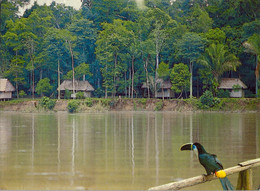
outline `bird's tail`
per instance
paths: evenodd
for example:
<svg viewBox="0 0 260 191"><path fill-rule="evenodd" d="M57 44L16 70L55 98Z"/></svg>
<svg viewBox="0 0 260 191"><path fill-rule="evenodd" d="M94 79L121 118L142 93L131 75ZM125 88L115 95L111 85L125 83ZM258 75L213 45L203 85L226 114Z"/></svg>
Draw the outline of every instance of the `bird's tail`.
<svg viewBox="0 0 260 191"><path fill-rule="evenodd" d="M226 174L224 170L220 170L214 173L216 174L216 175L219 179L222 185L224 191L225 190L234 190L234 188L232 184L230 182L226 176Z"/></svg>
<svg viewBox="0 0 260 191"><path fill-rule="evenodd" d="M227 177L223 178L219 178L220 181L222 185L224 191L225 190L234 190L234 189L233 185L232 185Z"/></svg>

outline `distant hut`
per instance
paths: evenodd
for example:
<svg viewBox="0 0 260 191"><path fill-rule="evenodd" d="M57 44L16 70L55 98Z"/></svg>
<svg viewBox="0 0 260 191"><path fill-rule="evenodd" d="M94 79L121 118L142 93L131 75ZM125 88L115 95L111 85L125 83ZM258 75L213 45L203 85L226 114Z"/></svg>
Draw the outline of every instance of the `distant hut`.
<svg viewBox="0 0 260 191"><path fill-rule="evenodd" d="M92 95L92 91L93 93L94 89L91 84L87 81L81 81L75 80L75 92L82 92L84 93L84 97L91 97ZM61 96L62 97L64 97L65 93L65 90L69 90L71 92L73 91L73 87L72 80L64 80L60 86ZM72 94L72 97L74 97L76 96Z"/></svg>
<svg viewBox="0 0 260 191"><path fill-rule="evenodd" d="M247 89L247 86L238 78L222 78L219 86L218 89L222 89L227 90L230 92L230 97L235 98L239 98L244 97L244 89Z"/></svg>
<svg viewBox="0 0 260 191"><path fill-rule="evenodd" d="M158 89L155 95L153 96L156 98L165 98L167 99L174 98L175 95L172 89L171 90L172 85L170 81L169 80L165 81L162 80L162 79L158 79L157 78L156 83ZM145 95L144 94L145 98L148 90L148 88L147 83L143 83L142 87L140 88L144 89L144 93Z"/></svg>
<svg viewBox="0 0 260 191"><path fill-rule="evenodd" d="M12 92L16 90L15 89L13 85L12 85L8 79L0 79L0 100L7 100L12 98Z"/></svg>

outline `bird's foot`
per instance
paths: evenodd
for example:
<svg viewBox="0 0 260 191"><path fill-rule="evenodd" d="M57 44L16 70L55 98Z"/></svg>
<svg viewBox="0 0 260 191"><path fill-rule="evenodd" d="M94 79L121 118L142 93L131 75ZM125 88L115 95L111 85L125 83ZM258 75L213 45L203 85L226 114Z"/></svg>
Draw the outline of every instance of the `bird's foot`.
<svg viewBox="0 0 260 191"><path fill-rule="evenodd" d="M213 174L203 174L203 179L204 181L208 180L211 176Z"/></svg>

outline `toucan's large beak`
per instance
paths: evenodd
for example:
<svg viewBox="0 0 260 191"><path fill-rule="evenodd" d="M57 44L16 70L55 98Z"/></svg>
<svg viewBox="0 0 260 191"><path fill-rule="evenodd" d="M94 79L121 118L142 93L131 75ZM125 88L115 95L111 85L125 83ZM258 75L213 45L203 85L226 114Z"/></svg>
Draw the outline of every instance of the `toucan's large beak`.
<svg viewBox="0 0 260 191"><path fill-rule="evenodd" d="M185 150L193 150L193 144L189 143L188 144L184 144L181 148L180 150L182 151Z"/></svg>

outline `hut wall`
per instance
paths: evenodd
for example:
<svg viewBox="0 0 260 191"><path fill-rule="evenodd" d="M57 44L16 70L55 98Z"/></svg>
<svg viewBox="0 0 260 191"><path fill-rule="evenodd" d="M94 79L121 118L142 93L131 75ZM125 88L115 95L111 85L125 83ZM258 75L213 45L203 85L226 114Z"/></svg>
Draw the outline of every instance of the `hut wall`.
<svg viewBox="0 0 260 191"><path fill-rule="evenodd" d="M12 97L12 93L10 92L0 92L0 99L11 99Z"/></svg>
<svg viewBox="0 0 260 191"><path fill-rule="evenodd" d="M230 97L235 98L239 98L243 97L243 90L241 89L237 91L232 90L230 93Z"/></svg>
<svg viewBox="0 0 260 191"><path fill-rule="evenodd" d="M173 94L172 90L168 89L164 89L164 98L173 98L174 96L174 92ZM161 88L159 92L158 91L156 97L158 98L162 98L163 96L163 92L162 94Z"/></svg>

